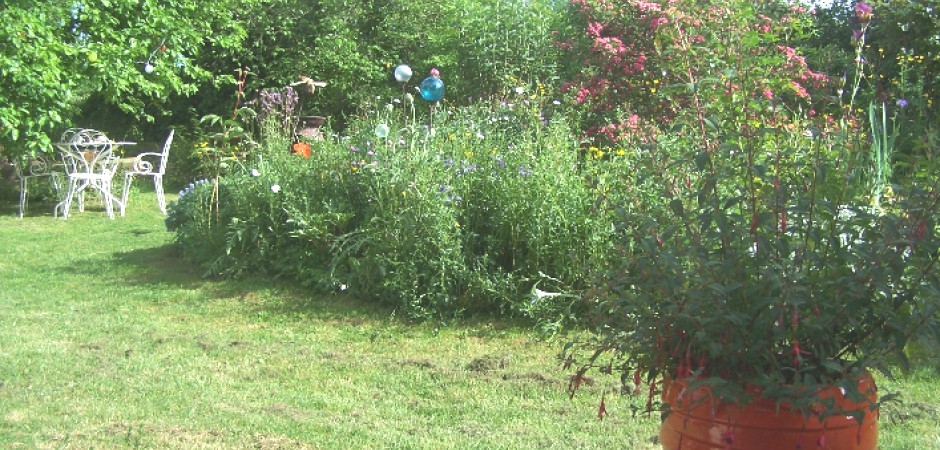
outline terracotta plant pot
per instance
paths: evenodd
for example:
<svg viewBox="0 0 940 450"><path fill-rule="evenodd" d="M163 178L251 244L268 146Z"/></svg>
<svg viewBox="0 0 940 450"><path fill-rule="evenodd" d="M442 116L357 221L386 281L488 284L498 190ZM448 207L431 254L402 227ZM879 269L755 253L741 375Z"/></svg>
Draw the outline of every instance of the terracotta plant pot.
<svg viewBox="0 0 940 450"><path fill-rule="evenodd" d="M839 415L831 416L821 423L817 415L805 416L798 411L791 411L788 404L777 405L773 400L759 399L747 405L721 403L709 398L708 389L704 387L689 391L687 381L669 381L664 388L663 401L671 406L671 411L661 425L660 440L665 450L738 449L742 450L759 449L765 450L830 449L875 450L877 446L877 413L870 410L877 400L875 382L868 373L859 382L859 391L867 398L861 404L848 400L836 386L819 393L821 399L834 399L836 408L866 411L861 425L853 416Z"/></svg>

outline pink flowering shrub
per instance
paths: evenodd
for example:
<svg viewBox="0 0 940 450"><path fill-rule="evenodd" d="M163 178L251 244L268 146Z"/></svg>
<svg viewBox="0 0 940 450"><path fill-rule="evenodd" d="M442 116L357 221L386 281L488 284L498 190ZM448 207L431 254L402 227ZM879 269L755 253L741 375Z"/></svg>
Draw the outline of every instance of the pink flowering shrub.
<svg viewBox="0 0 940 450"><path fill-rule="evenodd" d="M642 144L653 141L658 133L670 129L680 114L700 115L704 126L707 117L721 114L728 100L740 97L759 98L785 103L790 107L810 109L820 99L813 95L829 85L828 76L811 70L803 56L787 42L800 36L809 24L809 14L804 8L777 2L699 2L687 0L671 0L614 2L607 0L570 0L583 24L583 34L557 43L573 56L582 69L576 76L564 83L563 90L575 104L581 106L583 131L590 137L611 143L629 142Z"/></svg>

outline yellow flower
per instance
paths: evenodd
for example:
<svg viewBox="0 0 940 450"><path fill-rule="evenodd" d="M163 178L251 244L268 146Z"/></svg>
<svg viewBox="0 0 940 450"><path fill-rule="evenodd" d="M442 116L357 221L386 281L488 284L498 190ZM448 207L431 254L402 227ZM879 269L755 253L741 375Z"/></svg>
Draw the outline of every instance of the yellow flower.
<svg viewBox="0 0 940 450"><path fill-rule="evenodd" d="M454 224L456 228L460 228L460 223L456 221L455 222Z"/></svg>
<svg viewBox="0 0 940 450"><path fill-rule="evenodd" d="M617 149L615 153L618 156L625 156L626 153L624 149Z"/></svg>
<svg viewBox="0 0 940 450"><path fill-rule="evenodd" d="M473 154L473 152L471 151L467 151L466 150L465 155L468 158L472 158Z"/></svg>

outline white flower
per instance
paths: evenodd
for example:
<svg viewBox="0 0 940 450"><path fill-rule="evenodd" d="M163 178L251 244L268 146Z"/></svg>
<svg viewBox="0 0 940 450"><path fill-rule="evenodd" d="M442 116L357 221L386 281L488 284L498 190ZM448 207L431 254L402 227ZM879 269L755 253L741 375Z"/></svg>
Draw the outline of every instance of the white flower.
<svg viewBox="0 0 940 450"><path fill-rule="evenodd" d="M521 87L516 87L515 90L516 93L521 95L522 94L525 92L525 88L520 86Z"/></svg>
<svg viewBox="0 0 940 450"><path fill-rule="evenodd" d="M257 169L253 168L252 170L251 168L251 176L255 177L259 177L260 175L260 171Z"/></svg>
<svg viewBox="0 0 940 450"><path fill-rule="evenodd" d="M377 125L374 132L376 136L380 139L384 139L389 135L390 131L390 127L386 124L382 123L382 124Z"/></svg>
<svg viewBox="0 0 940 450"><path fill-rule="evenodd" d="M347 290L347 286L346 284L342 284L339 286L339 290L341 291L345 291Z"/></svg>
<svg viewBox="0 0 940 450"><path fill-rule="evenodd" d="M271 186L271 191L274 193L279 193L281 190L281 188L279 184L275 184Z"/></svg>

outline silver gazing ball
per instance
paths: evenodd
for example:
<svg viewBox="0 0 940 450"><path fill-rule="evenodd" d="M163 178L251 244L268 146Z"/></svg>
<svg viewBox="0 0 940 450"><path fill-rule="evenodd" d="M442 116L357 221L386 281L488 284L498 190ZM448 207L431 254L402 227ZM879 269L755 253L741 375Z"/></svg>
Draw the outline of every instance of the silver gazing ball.
<svg viewBox="0 0 940 450"><path fill-rule="evenodd" d="M403 64L398 66L397 66L394 72L394 76L396 80L401 83L407 83L411 78L413 74L412 69L408 66Z"/></svg>

